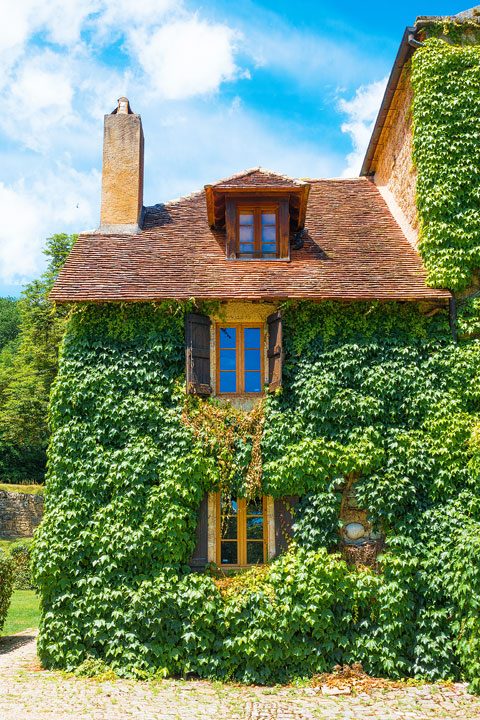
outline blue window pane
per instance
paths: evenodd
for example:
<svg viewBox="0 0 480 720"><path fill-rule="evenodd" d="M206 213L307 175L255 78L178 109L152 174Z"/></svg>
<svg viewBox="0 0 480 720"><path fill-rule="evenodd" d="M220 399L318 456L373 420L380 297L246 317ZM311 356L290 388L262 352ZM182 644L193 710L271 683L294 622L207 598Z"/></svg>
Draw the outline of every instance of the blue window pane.
<svg viewBox="0 0 480 720"><path fill-rule="evenodd" d="M260 372L245 372L245 392L261 392L261 383Z"/></svg>
<svg viewBox="0 0 480 720"><path fill-rule="evenodd" d="M236 349L229 350L221 349L220 354L220 371L232 370L236 370ZM251 369L256 369L255 367Z"/></svg>
<svg viewBox="0 0 480 720"><path fill-rule="evenodd" d="M260 328L244 328L244 344L245 348L260 348Z"/></svg>
<svg viewBox="0 0 480 720"><path fill-rule="evenodd" d="M272 255L276 254L276 246L271 244L262 244L262 254L265 255L269 254Z"/></svg>
<svg viewBox="0 0 480 720"><path fill-rule="evenodd" d="M276 217L275 213L262 213L262 225L275 225L276 221Z"/></svg>
<svg viewBox="0 0 480 720"><path fill-rule="evenodd" d="M236 348L236 328L220 328L220 348Z"/></svg>
<svg viewBox="0 0 480 720"><path fill-rule="evenodd" d="M261 367L260 350L245 350L245 370L250 371L260 371Z"/></svg>
<svg viewBox="0 0 480 720"><path fill-rule="evenodd" d="M253 254L254 250L254 245L252 244L242 244L244 243L240 244L240 253L248 253Z"/></svg>
<svg viewBox="0 0 480 720"><path fill-rule="evenodd" d="M242 226L240 227L239 238L241 243L246 242L253 243L254 237L253 226Z"/></svg>
<svg viewBox="0 0 480 720"><path fill-rule="evenodd" d="M276 238L276 231L275 227L269 226L267 226L262 228L262 241L267 242L275 242Z"/></svg>
<svg viewBox="0 0 480 720"><path fill-rule="evenodd" d="M231 372L227 373L220 373L220 392L227 393L236 392L236 373Z"/></svg>
<svg viewBox="0 0 480 720"><path fill-rule="evenodd" d="M239 218L239 222L240 226L253 225L253 214L251 213L241 213Z"/></svg>

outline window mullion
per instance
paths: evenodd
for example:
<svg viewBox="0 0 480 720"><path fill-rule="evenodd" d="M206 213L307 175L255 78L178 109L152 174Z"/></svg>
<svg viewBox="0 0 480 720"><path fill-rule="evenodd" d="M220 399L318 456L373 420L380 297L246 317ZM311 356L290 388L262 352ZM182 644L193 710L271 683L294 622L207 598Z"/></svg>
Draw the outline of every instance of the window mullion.
<svg viewBox="0 0 480 720"><path fill-rule="evenodd" d="M237 384L240 393L244 393L245 382L244 379L244 354L243 325L239 324L237 327L237 335L238 339L237 346L237 365L238 371Z"/></svg>
<svg viewBox="0 0 480 720"><path fill-rule="evenodd" d="M261 208L255 208L254 217L254 237L255 243L254 247L255 249L255 253L257 257L261 256Z"/></svg>
<svg viewBox="0 0 480 720"><path fill-rule="evenodd" d="M238 514L237 527L238 549L238 561L239 565L246 565L246 542L245 538L246 532L245 503L245 499L238 499Z"/></svg>

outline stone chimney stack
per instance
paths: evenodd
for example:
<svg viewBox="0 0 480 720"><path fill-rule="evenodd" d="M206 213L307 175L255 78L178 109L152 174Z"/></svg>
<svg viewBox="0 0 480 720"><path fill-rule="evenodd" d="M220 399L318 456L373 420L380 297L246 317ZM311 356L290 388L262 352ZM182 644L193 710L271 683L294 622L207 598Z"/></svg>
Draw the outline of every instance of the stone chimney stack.
<svg viewBox="0 0 480 720"><path fill-rule="evenodd" d="M139 231L142 222L143 202L144 140L141 117L133 113L127 98L123 97L118 100L118 108L104 118L104 133L100 232L107 233L133 234Z"/></svg>

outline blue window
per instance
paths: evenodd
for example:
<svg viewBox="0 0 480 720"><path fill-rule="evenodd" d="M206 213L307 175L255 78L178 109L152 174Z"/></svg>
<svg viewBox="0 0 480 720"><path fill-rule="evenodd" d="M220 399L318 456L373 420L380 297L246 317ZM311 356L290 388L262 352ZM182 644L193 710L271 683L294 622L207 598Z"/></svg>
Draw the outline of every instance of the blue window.
<svg viewBox="0 0 480 720"><path fill-rule="evenodd" d="M221 393L237 393L237 331L236 327L224 327L219 329L219 388Z"/></svg>
<svg viewBox="0 0 480 720"><path fill-rule="evenodd" d="M249 259L256 258L264 258L271 259L278 256L278 228L277 205L267 209L258 206L248 208L238 208L238 241L237 250L238 256Z"/></svg>
<svg viewBox="0 0 480 720"><path fill-rule="evenodd" d="M263 388L263 334L261 326L239 325L220 326L218 330L218 347L217 360L218 392L223 393L261 393Z"/></svg>

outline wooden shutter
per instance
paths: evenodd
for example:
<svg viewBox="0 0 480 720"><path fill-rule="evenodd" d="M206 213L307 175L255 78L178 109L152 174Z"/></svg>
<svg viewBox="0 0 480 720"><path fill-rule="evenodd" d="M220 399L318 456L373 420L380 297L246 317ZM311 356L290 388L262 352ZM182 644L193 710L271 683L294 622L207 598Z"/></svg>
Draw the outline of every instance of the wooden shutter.
<svg viewBox="0 0 480 720"><path fill-rule="evenodd" d="M237 256L237 212L235 200L227 199L226 202L226 255L227 259L235 259Z"/></svg>
<svg viewBox="0 0 480 720"><path fill-rule="evenodd" d="M282 386L282 362L283 358L282 337L282 318L279 310L267 317L268 333L268 375L269 391L272 391Z"/></svg>
<svg viewBox="0 0 480 720"><path fill-rule="evenodd" d="M287 550L291 539L293 535L294 511L299 499L298 496L287 496L283 498L274 500L275 536L275 556Z"/></svg>
<svg viewBox="0 0 480 720"><path fill-rule="evenodd" d="M284 200L279 203L279 252L278 256L281 258L290 258L290 245L289 241L290 229L290 222L289 205L288 200Z"/></svg>
<svg viewBox="0 0 480 720"><path fill-rule="evenodd" d="M202 500L198 512L197 526L196 533L196 546L190 561L190 567L193 569L200 569L205 567L208 562L208 493Z"/></svg>
<svg viewBox="0 0 480 720"><path fill-rule="evenodd" d="M186 315L186 371L187 393L203 396L209 396L212 392L210 376L210 331L211 321L207 316L191 313Z"/></svg>

